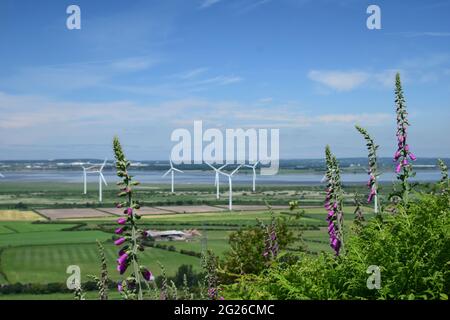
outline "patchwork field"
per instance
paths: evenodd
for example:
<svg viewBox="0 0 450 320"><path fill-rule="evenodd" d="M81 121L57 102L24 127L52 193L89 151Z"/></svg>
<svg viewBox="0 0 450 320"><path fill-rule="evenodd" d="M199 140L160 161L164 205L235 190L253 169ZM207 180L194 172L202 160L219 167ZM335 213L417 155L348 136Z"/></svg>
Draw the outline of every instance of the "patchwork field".
<svg viewBox="0 0 450 320"><path fill-rule="evenodd" d="M52 220L60 219L83 218L90 218L107 217L112 215L99 210L94 209L90 209L86 208L87 209L44 209L36 211L42 215Z"/></svg>
<svg viewBox="0 0 450 320"><path fill-rule="evenodd" d="M39 215L32 211L28 211L8 210L0 210L0 221L28 221L45 220L45 219L39 216Z"/></svg>
<svg viewBox="0 0 450 320"><path fill-rule="evenodd" d="M27 194L32 198L26 199L21 203L36 203L33 198L50 199L47 203L52 203L39 208L45 202L40 202L33 210L0 210L0 284L29 283L37 284L54 283L65 283L68 276L65 271L69 265L80 265L83 281L88 280L88 275L98 275L100 264L96 240L104 242L110 275L113 280L120 279L114 267L118 249L112 244L113 234L117 217L123 214L123 210L115 208L111 205L87 207L60 207L59 197L64 193L74 192L71 185L66 185L60 190L53 190L54 186L43 187ZM145 205L139 211L143 218L139 222L142 228L148 230L197 230L201 235L187 241L156 241L155 247L147 248L141 261L151 268L152 272L157 276L161 273L159 263L164 265L169 276L173 276L181 264L192 265L195 270L200 271L200 258L186 252L198 254L207 247L222 256L229 248L228 240L230 233L241 228L257 224L257 220L267 221L271 218L267 208L263 202L272 199L277 201L269 201L275 214L288 217L292 214L284 201L285 197L298 197L299 192L294 190L262 191L250 196L261 200L247 204L239 203L244 193L237 192L236 203L232 212L228 211L226 199L216 202L214 198L214 190L201 190L196 192L185 190L176 195L152 188L147 192L158 192L158 197L173 199L170 205ZM326 229L326 211L320 206L311 206L311 202L305 201L305 211L300 219L291 221L290 227L297 235L301 229L306 249L313 254L322 251L330 251ZM212 204L186 204L202 193L211 195ZM72 294L62 294L45 295L49 299L72 299ZM345 214L352 218L354 208L346 205ZM25 299L28 295L14 295L10 298ZM371 218L371 209L365 208L366 217ZM295 250L299 242L292 245L289 249ZM283 199L283 205L276 203Z"/></svg>
<svg viewBox="0 0 450 320"><path fill-rule="evenodd" d="M171 211L171 212L180 213L200 213L217 212L226 211L222 208L205 205L194 206L190 205L191 206L173 206L157 207L157 209Z"/></svg>

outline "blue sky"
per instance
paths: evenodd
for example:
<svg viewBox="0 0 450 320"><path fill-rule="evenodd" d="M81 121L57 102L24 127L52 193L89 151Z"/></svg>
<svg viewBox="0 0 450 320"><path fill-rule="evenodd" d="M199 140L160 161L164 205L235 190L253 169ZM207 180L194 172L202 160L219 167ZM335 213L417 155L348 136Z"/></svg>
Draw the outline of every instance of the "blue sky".
<svg viewBox="0 0 450 320"><path fill-rule="evenodd" d="M325 144L330 144L338 157L365 155L364 143L353 127L355 123L366 126L380 145L380 156L391 156L395 150L395 128L393 84L395 71L401 71L410 117L410 145L419 157L450 157L448 118L450 114L450 2L442 0L419 1L307 0L254 0L64 1L1 0L0 8L0 159L102 158L111 155L111 141L114 134L120 135L130 157L136 159L166 159L174 143L170 141L170 133L176 128L192 129L194 120L203 120L205 128L280 128L280 158L322 158ZM377 4L381 7L382 30L368 30L366 26L368 4ZM81 30L68 30L66 9L71 3L81 7Z"/></svg>

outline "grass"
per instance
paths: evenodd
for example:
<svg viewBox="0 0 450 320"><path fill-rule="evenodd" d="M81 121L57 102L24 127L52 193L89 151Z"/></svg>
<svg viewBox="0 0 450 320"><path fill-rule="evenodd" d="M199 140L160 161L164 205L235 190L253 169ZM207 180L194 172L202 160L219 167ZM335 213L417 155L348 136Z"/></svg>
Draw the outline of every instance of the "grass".
<svg viewBox="0 0 450 320"><path fill-rule="evenodd" d="M68 244L72 244L93 243L96 239L103 241L110 239L112 235L101 231L42 231L38 232L32 232L20 233L4 234L0 235L0 247L26 246L47 245Z"/></svg>
<svg viewBox="0 0 450 320"><path fill-rule="evenodd" d="M17 247L4 250L2 256L2 270L6 277L9 283L21 282L22 283L38 283L65 282L68 276L66 272L67 267L71 265L77 265L81 268L82 281L86 281L89 274L98 275L100 271L100 264L97 246L91 243L90 244L76 243L77 244L53 245L41 245L35 246ZM200 265L200 259L193 257L155 248L148 248L141 256L141 263L148 266L156 276L160 274L159 262L165 266L168 275L174 275L180 264L188 264L193 265L194 269L198 270ZM105 244L105 252L108 263L110 277L115 280L118 280L120 276L115 269L117 256L117 248L113 245L109 244Z"/></svg>
<svg viewBox="0 0 450 320"><path fill-rule="evenodd" d="M51 294L43 294L39 295L31 294L12 294L4 295L0 294L0 300L74 300L74 293L53 293ZM111 290L108 292L109 300L120 300L120 295L116 290ZM86 300L98 300L98 292L86 292L85 295Z"/></svg>
<svg viewBox="0 0 450 320"><path fill-rule="evenodd" d="M113 279L119 278L115 268L115 261L118 249L112 245L110 241L112 234L97 230L77 231L65 231L65 229L75 226L75 222L56 222L35 223L24 221L1 221L0 226L0 248L3 248L0 257L0 283L38 283L65 282L67 277L66 268L70 265L79 265L82 272L82 279L86 280L88 274L99 274L99 259L95 239L105 242L106 255L108 260L109 271ZM204 233L203 225L217 224L222 230L206 229L207 246L217 254L222 255L228 248L228 237L231 231L246 225L254 225L257 219L268 219L267 211L250 212L210 213L157 215L144 217L141 221L144 227L149 229L153 227L162 228L180 229L197 228ZM142 263L148 265L157 276L160 272L158 261L166 267L168 275L173 275L181 264L191 264L197 271L201 262L198 258L156 248L149 248L143 254ZM157 243L174 246L178 251L182 249L198 252L202 251L203 241L203 236L188 242L167 241ZM83 221L91 229L103 225L113 226L111 220L105 219L90 219ZM308 209L308 214L315 218L308 217L302 218L299 222L313 224L322 222L314 217L319 214L321 209ZM320 233L308 232L308 237ZM323 248L319 246L318 250Z"/></svg>
<svg viewBox="0 0 450 320"><path fill-rule="evenodd" d="M117 188L112 182L103 189L103 204L98 203L98 188L96 183L89 183L87 196L82 194L82 183L42 182L9 182L0 184L0 208L9 209L17 208L24 209L31 208L35 209L69 207L112 207L117 197ZM215 195L216 190L213 185L177 185L177 193L171 195L168 184L143 184L136 188L138 200L145 205L157 205L196 204L227 205L227 194L226 185L223 185L221 190L222 196L220 200L216 200ZM248 185L235 185L233 193L235 204L256 204L263 205L267 201L272 204L281 204L285 205L290 201L299 199L305 203L320 205L324 199L323 186L303 185L285 185L281 186L269 185L258 185L256 193L251 192ZM346 198L351 199L352 195L348 194Z"/></svg>

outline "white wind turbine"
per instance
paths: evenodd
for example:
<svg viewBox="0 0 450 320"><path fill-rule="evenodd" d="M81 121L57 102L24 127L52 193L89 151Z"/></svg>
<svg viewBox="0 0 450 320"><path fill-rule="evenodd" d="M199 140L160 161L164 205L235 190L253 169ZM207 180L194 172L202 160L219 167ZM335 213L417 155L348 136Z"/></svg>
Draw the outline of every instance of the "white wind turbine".
<svg viewBox="0 0 450 320"><path fill-rule="evenodd" d="M221 170L227 166L227 164L225 164L222 166L218 168L216 168L209 163L207 162L205 162L206 164L212 168L215 172L215 184L214 184L216 187L216 199L219 199L220 195L220 183L219 174L223 172Z"/></svg>
<svg viewBox="0 0 450 320"><path fill-rule="evenodd" d="M252 165L244 165L245 167L250 168L253 170L253 184L252 191L255 192L256 188L255 189L256 185L256 167L259 163L259 161L258 161Z"/></svg>
<svg viewBox="0 0 450 320"><path fill-rule="evenodd" d="M173 164L171 159L170 162L170 168L163 176L164 178L167 174L171 173L171 193L174 193L174 172L184 173L184 172L180 170L173 167Z"/></svg>
<svg viewBox="0 0 450 320"><path fill-rule="evenodd" d="M227 176L229 181L229 210L232 211L232 178L235 173L243 166L241 165L240 164L237 168L230 173L225 173L221 171L220 170L220 174Z"/></svg>
<svg viewBox="0 0 450 320"><path fill-rule="evenodd" d="M102 164L90 166L91 167L86 167L82 166L83 170L84 186L84 194L87 194L87 175L90 174L98 174L99 176L98 180L99 184L99 202L102 202L102 183L104 183L107 187L107 183L104 177L102 172L105 165L106 165L107 159L105 159L105 160Z"/></svg>

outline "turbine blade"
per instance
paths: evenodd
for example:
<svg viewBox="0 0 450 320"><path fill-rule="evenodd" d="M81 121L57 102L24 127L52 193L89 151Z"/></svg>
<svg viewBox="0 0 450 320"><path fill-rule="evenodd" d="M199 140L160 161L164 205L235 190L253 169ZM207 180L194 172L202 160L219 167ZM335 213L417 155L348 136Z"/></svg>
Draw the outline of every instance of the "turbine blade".
<svg viewBox="0 0 450 320"><path fill-rule="evenodd" d="M214 169L215 169L211 164L205 161L205 165L206 164L210 167Z"/></svg>
<svg viewBox="0 0 450 320"><path fill-rule="evenodd" d="M164 177L169 174L172 170L172 168L168 170L162 177Z"/></svg>
<svg viewBox="0 0 450 320"><path fill-rule="evenodd" d="M221 170L227 166L229 164L226 164L222 165L222 166L217 169L220 170Z"/></svg>
<svg viewBox="0 0 450 320"><path fill-rule="evenodd" d="M101 172L99 172L99 174L102 180L107 187L107 183L105 179L105 178Z"/></svg>
<svg viewBox="0 0 450 320"><path fill-rule="evenodd" d="M241 165L240 165L233 171L232 172L230 175L231 176L235 174L233 173L235 173L243 166Z"/></svg>
<svg viewBox="0 0 450 320"><path fill-rule="evenodd" d="M185 173L183 171L175 168L172 168L173 170L180 173Z"/></svg>

